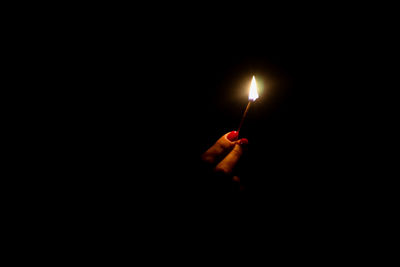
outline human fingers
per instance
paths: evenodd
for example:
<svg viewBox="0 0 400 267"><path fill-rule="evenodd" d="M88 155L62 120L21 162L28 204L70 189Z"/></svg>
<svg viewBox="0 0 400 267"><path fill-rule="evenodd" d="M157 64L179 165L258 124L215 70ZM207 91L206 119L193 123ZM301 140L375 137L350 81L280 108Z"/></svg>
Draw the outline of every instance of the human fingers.
<svg viewBox="0 0 400 267"><path fill-rule="evenodd" d="M233 149L236 143L235 141L236 141L238 137L238 133L237 131L233 131L228 133L227 133L217 140L217 142L206 151L202 156L202 160L206 162L211 164L215 164L221 160L225 156Z"/></svg>
<svg viewBox="0 0 400 267"><path fill-rule="evenodd" d="M248 144L248 140L245 138L240 139L242 140L237 141L233 148L221 162L217 164L216 168L215 166L215 171L224 173L225 174L231 174L233 170L243 153L243 147Z"/></svg>

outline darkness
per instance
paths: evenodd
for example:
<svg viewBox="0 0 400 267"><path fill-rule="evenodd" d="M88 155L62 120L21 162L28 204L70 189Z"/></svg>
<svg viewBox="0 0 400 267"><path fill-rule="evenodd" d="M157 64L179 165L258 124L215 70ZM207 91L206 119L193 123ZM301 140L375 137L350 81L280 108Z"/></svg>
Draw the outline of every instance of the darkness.
<svg viewBox="0 0 400 267"><path fill-rule="evenodd" d="M297 36L290 36L271 44L267 39L258 44L243 42L250 34L236 32L230 38L203 34L177 38L170 35L166 36L162 45L152 39L131 51L129 45L112 45L115 53L107 53L108 58L99 66L107 65L100 78L95 75L94 79L107 79L101 86L103 95L98 103L106 121L102 133L110 150L115 152L111 160L121 171L122 181L116 183L116 189L124 184L128 187L138 185L138 192L151 192L152 200L166 201L171 197L189 194L191 188L201 181L197 165L200 155L222 135L237 128L247 103L248 85L253 74L263 89L259 98L250 109L241 133L250 143L247 151L236 171L242 180L245 190L241 201L252 201L280 207L319 209L323 206L336 205L344 199L343 204L358 195L353 193L359 186L359 177L353 176L358 164L352 154L362 155L362 149L353 138L358 134L353 119L358 111L350 105L357 93L353 87L358 73L348 67L353 63L361 64L351 45L337 44L320 36L311 36L299 41ZM133 173L135 180L128 179ZM337 200L338 193L342 200ZM235 43L240 38L242 42Z"/></svg>
<svg viewBox="0 0 400 267"><path fill-rule="evenodd" d="M249 54L209 54L190 57L191 63L188 73L184 72L186 77L185 84L190 84L190 88L180 88L182 92L189 90L193 92L191 99L179 96L177 113L183 112L171 130L181 132L171 137L176 141L167 149L172 151L177 147L182 150L173 159L188 157L180 160L187 166L192 166L189 161L197 158L223 134L236 129L247 103L247 92L250 79L253 74L264 87L260 97L251 108L240 135L249 139L250 145L237 170L245 188L243 201L250 199L259 203L273 203L293 208L293 205L307 206L332 204L329 199L339 191L347 198L354 194L347 191L356 180L341 177L341 171L351 172L350 159L342 151L349 153L355 148L348 146L348 133L345 138L343 128L350 132L348 118L342 113L351 114L343 101L338 102L335 93L336 68L346 68L339 61L313 47L285 47L263 46L256 51L249 49ZM347 179L347 189L341 189L341 179ZM189 174L193 171L182 166ZM171 164L180 164L178 159ZM324 204L314 201L320 199ZM195 77L189 78L193 72ZM342 109L337 111L337 105ZM181 146L175 143L182 142Z"/></svg>
<svg viewBox="0 0 400 267"><path fill-rule="evenodd" d="M386 65L380 63L384 48L371 45L372 27L361 27L351 11L339 20L336 14L315 13L313 17L300 12L293 18L284 7L272 18L273 11L259 11L259 19L250 21L220 19L218 23L203 14L193 18L190 13L176 18L166 12L151 24L130 14L99 13L100 19L90 19L72 31L69 25L57 27L57 32L68 32L54 37L44 48L54 51L47 65L53 75L45 83L51 88L61 88L52 98L55 109L62 105L62 112L50 120L55 123L63 122L49 133L60 132L63 137L55 141L54 150L66 151L64 160L55 159L61 167L54 171L67 177L62 182L73 191L73 198L86 200L77 202L83 216L95 214L105 219L126 223L155 216L162 221L193 213L204 207L201 214L219 206L206 190L213 187L212 176L205 178L200 162L200 155L224 134L237 128L247 103L248 87L253 74L262 90L259 98L251 107L240 134L249 140L248 148L235 171L244 186L243 194L233 200L225 198L244 219L267 215L274 227L282 223L294 231L303 222L315 219L322 225L327 221L341 223L372 208L381 195L382 183L377 181L382 174L373 156L377 144L384 138L373 136L380 128L375 111L370 105L377 83L372 77ZM160 232L164 228L154 220L154 224ZM56 68L61 61L63 68Z"/></svg>

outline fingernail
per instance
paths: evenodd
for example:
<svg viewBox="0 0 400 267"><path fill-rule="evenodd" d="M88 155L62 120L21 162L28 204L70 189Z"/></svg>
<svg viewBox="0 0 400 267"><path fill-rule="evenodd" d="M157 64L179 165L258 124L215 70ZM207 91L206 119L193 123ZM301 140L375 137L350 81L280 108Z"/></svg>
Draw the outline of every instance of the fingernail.
<svg viewBox="0 0 400 267"><path fill-rule="evenodd" d="M233 141L235 141L238 137L238 133L237 131L234 131L230 132L227 136L228 140Z"/></svg>
<svg viewBox="0 0 400 267"><path fill-rule="evenodd" d="M240 138L239 144L242 145L248 145L248 139L244 138L243 138L241 140Z"/></svg>

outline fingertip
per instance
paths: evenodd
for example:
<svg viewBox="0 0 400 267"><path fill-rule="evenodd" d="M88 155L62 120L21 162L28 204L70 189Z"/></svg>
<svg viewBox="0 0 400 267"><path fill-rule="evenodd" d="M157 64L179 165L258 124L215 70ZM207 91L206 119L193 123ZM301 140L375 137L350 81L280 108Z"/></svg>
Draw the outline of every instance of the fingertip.
<svg viewBox="0 0 400 267"><path fill-rule="evenodd" d="M248 143L249 143L247 138L242 138L239 140L239 144L242 145L248 145Z"/></svg>
<svg viewBox="0 0 400 267"><path fill-rule="evenodd" d="M234 141L237 140L238 136L239 133L236 131L232 131L227 135L227 139L230 141Z"/></svg>

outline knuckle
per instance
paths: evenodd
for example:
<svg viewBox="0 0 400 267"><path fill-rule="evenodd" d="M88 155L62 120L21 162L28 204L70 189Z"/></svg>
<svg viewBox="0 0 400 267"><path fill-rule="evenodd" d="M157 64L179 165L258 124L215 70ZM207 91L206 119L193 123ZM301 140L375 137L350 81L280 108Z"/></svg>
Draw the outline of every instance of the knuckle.
<svg viewBox="0 0 400 267"><path fill-rule="evenodd" d="M224 138L220 138L217 142L217 143L221 148L226 149L231 148L233 143L227 139L223 137Z"/></svg>
<svg viewBox="0 0 400 267"><path fill-rule="evenodd" d="M241 148L236 148L232 150L231 153L235 156L239 158L240 156L241 158L242 152Z"/></svg>

